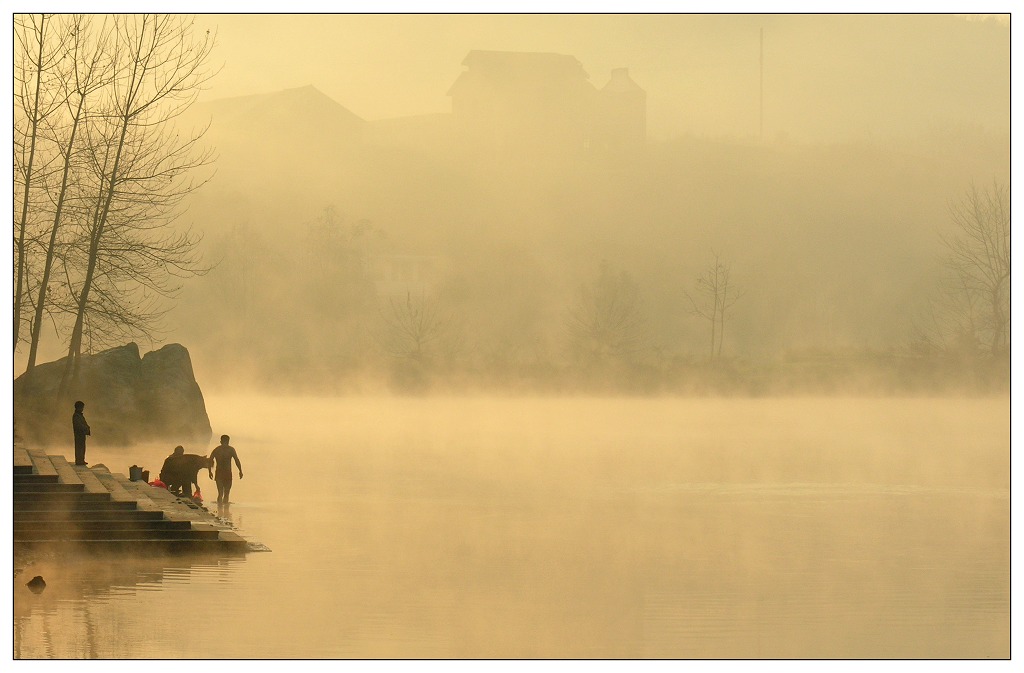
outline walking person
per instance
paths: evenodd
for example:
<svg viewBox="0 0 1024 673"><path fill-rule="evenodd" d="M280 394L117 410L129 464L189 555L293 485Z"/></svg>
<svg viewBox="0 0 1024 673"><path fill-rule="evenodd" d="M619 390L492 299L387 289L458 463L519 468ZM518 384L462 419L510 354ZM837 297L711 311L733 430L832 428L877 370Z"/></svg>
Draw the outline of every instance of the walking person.
<svg viewBox="0 0 1024 673"><path fill-rule="evenodd" d="M74 406L75 410L72 419L74 437L75 453L75 466L86 466L86 437L91 434L89 426L83 414L85 403L81 401L75 401Z"/></svg>
<svg viewBox="0 0 1024 673"><path fill-rule="evenodd" d="M218 492L217 504L229 505L229 496L232 484L232 475L231 464L232 458L239 469L239 479L243 478L242 467L235 449L229 445L230 439L228 435L221 435L221 444L210 453L210 471L216 462L215 474L210 475L215 481Z"/></svg>

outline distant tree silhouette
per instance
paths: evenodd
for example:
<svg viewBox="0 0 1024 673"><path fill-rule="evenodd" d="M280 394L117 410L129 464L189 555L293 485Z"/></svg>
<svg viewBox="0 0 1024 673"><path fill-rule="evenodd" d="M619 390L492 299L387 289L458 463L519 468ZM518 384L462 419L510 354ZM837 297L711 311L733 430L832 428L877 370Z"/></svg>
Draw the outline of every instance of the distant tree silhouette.
<svg viewBox="0 0 1024 673"><path fill-rule="evenodd" d="M301 272L309 284L309 297L326 318L360 313L373 297L372 268L376 256L384 252L390 244L387 234L365 218L347 224L333 205L325 206L315 219L307 223L304 256L306 266Z"/></svg>
<svg viewBox="0 0 1024 673"><path fill-rule="evenodd" d="M584 363L591 364L622 360L641 350L646 344L648 337L639 289L628 272L614 269L607 260L602 260L597 278L592 282L581 286L569 313L568 326L571 345L574 352Z"/></svg>
<svg viewBox="0 0 1024 673"><path fill-rule="evenodd" d="M691 305L691 313L708 321L710 334L710 351L709 358L712 362L721 355L727 312L736 302L742 294L732 282L730 265L722 262L719 254L713 252L713 260L709 266L699 274L695 282L693 296L688 291L686 295Z"/></svg>
<svg viewBox="0 0 1024 673"><path fill-rule="evenodd" d="M422 293L415 296L410 290L404 298L390 297L379 310L385 327L382 337L383 346L391 356L410 359L422 364L446 334L452 321L451 314L443 310L438 298Z"/></svg>
<svg viewBox="0 0 1024 673"><path fill-rule="evenodd" d="M944 350L965 353L985 352L992 356L1004 355L1009 349L1009 323L1010 237L1009 192L1005 185L993 181L991 188L980 190L973 184L961 199L950 204L949 209L953 232L942 237L946 255L938 299L932 304L929 329L925 330L924 340Z"/></svg>

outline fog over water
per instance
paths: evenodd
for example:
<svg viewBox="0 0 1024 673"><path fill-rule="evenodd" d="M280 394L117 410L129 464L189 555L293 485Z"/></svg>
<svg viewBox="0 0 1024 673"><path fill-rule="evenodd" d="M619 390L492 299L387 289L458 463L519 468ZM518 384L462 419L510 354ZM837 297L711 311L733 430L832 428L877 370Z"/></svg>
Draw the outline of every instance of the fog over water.
<svg viewBox="0 0 1024 673"><path fill-rule="evenodd" d="M79 348L86 355L135 340L143 354L170 342L185 345L216 437L228 433L245 468L225 515L246 536L273 550L237 558L69 559L40 554L13 579L16 658L869 658L1009 658L1010 334L1009 316L1010 42L1008 15L198 15L192 26L199 39L215 38L206 67L212 75L172 126L172 139L206 128L194 150L214 153L169 182L196 180L165 213L170 232L194 234L194 261L166 260L141 247L146 273L123 261L120 237L109 239ZM71 199L37 354L41 364L74 351L76 298L95 210ZM155 471L180 438L125 447L93 435L88 460L124 474L133 463ZM36 292L59 171L49 169L29 212L28 293ZM119 191L113 232L130 231L147 176ZM27 370L28 309L14 354L14 376ZM44 574L48 590L32 595L24 581ZM208 505L217 488L200 474Z"/></svg>
<svg viewBox="0 0 1024 673"><path fill-rule="evenodd" d="M23 657L427 657L654 657L687 658L823 657L1000 658L1009 656L1009 486L1005 400L807 398L799 400L380 398L209 398L214 427L228 429L245 467L245 479L235 481L229 515L241 530L274 550L237 559L201 559L34 566L49 582L37 598L15 577L15 653ZM162 451L99 450L93 459L111 466L162 459Z"/></svg>

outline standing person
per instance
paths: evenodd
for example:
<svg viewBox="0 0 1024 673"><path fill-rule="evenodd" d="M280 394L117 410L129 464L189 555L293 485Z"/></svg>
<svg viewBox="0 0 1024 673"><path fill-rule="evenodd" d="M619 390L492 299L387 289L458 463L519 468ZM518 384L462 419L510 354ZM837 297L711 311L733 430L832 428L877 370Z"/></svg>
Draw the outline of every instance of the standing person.
<svg viewBox="0 0 1024 673"><path fill-rule="evenodd" d="M89 425L87 423L83 413L84 407L84 402L80 401L75 401L74 406L75 410L72 419L75 449L75 465L80 466L88 465L85 459L86 449L86 436L91 434Z"/></svg>
<svg viewBox="0 0 1024 673"><path fill-rule="evenodd" d="M210 453L210 470L216 462L215 475L209 475L215 480L218 491L217 504L229 504L229 495L232 483L231 459L237 464L239 472L239 479L243 478L242 467L235 449L228 444L230 439L228 435L221 435L221 444Z"/></svg>

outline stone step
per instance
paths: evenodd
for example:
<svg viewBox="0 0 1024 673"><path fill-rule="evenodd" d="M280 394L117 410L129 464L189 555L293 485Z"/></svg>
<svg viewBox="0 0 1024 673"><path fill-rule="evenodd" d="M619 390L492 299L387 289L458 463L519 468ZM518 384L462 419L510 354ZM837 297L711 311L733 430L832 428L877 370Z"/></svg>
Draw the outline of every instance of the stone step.
<svg viewBox="0 0 1024 673"><path fill-rule="evenodd" d="M13 499L14 511L38 511L43 510L64 511L76 509L109 510L137 510L137 503L133 501L116 501L110 500L109 495L82 493L15 493Z"/></svg>
<svg viewBox="0 0 1024 673"><path fill-rule="evenodd" d="M34 479L15 478L13 485L13 493L75 493L84 492L84 486L81 482L77 483L65 483L57 481L41 481Z"/></svg>
<svg viewBox="0 0 1024 673"><path fill-rule="evenodd" d="M200 534L217 536L220 532L230 532L228 531L224 531L218 526L214 524L206 522L193 522L191 524L191 529L192 531Z"/></svg>
<svg viewBox="0 0 1024 673"><path fill-rule="evenodd" d="M22 484L43 483L54 484L59 483L58 475L43 475L31 473L13 474L13 482L15 485Z"/></svg>
<svg viewBox="0 0 1024 673"><path fill-rule="evenodd" d="M33 470L34 474L43 475L57 476L57 471L50 459L45 453L33 450L27 450L33 466Z"/></svg>
<svg viewBox="0 0 1024 673"><path fill-rule="evenodd" d="M191 522L152 518L136 519L107 518L107 519L99 518L95 519L81 519L73 521L50 519L24 520L17 520L12 523L14 531L59 529L63 527L72 526L81 530L166 530L187 531L192 529Z"/></svg>
<svg viewBox="0 0 1024 673"><path fill-rule="evenodd" d="M84 485L75 468L69 464L65 457L61 455L49 455L50 460L57 472L59 478L62 483L77 484L82 484Z"/></svg>
<svg viewBox="0 0 1024 673"><path fill-rule="evenodd" d="M117 553L124 553L133 556L156 554L207 554L222 555L228 553L244 554L248 549L248 543L238 536L238 539L183 540L136 540L132 539L80 540L53 540L43 541L21 540L18 544L27 547L42 547L58 553L86 553L107 555Z"/></svg>
<svg viewBox="0 0 1024 673"><path fill-rule="evenodd" d="M37 522L51 521L72 522L91 520L151 521L164 520L164 512L157 510L148 510L101 507L66 508L58 509L48 508L26 509L14 509L14 521Z"/></svg>
<svg viewBox="0 0 1024 673"><path fill-rule="evenodd" d="M127 492L135 497L139 509L155 510L161 511L166 519L183 522L201 522L208 518L202 514L204 510L194 509L182 503L177 497L172 495L165 489L157 487L152 487L142 482L125 481L120 484Z"/></svg>
<svg viewBox="0 0 1024 673"><path fill-rule="evenodd" d="M162 513L166 511L147 497L145 495L139 494L136 499L137 509L148 511L158 511Z"/></svg>
<svg viewBox="0 0 1024 673"><path fill-rule="evenodd" d="M153 490L148 493L154 501L166 503L169 502L175 502L182 497L172 493L165 488L149 487Z"/></svg>
<svg viewBox="0 0 1024 673"><path fill-rule="evenodd" d="M19 446L15 446L14 450L13 465L15 475L32 474L33 470L33 464L27 450L23 447Z"/></svg>
<svg viewBox="0 0 1024 673"><path fill-rule="evenodd" d="M33 471L16 475L13 491L13 538L20 545L29 546L42 545L79 551L147 553L245 552L251 548L247 541L227 526L215 521L209 511L189 498L177 496L162 488L151 487L142 481L132 482L122 473L112 473L103 465L73 466L61 455L47 455L40 450L26 449L19 460Z"/></svg>
<svg viewBox="0 0 1024 673"><path fill-rule="evenodd" d="M114 492L125 494L129 497L134 498L140 508L160 509L165 512L165 516L170 519L181 520L203 520L202 510L189 499L185 499L170 493L164 488L150 486L143 482L132 482L121 473L106 474L98 471L98 476L103 483Z"/></svg>
<svg viewBox="0 0 1024 673"><path fill-rule="evenodd" d="M218 538L224 542L246 546L249 544L242 536L232 531L221 530Z"/></svg>
<svg viewBox="0 0 1024 673"><path fill-rule="evenodd" d="M71 466L77 476L85 486L87 491L95 493L110 493L107 489L99 480L92 469L82 466Z"/></svg>
<svg viewBox="0 0 1024 673"><path fill-rule="evenodd" d="M122 487L136 498L140 509L158 509L159 505L154 501L153 496L155 491L165 490L157 487L153 487L144 482L135 482L129 481L126 483L122 483Z"/></svg>
<svg viewBox="0 0 1024 673"><path fill-rule="evenodd" d="M104 493L90 493L80 487L68 489L69 485L61 484L49 484L50 488L31 488L27 490L14 489L12 495L14 503L30 505L34 502L43 505L66 503L108 504L112 502L109 495Z"/></svg>
<svg viewBox="0 0 1024 673"><path fill-rule="evenodd" d="M75 526L71 526L58 530L15 530L13 539L17 541L39 542L43 541L90 540L217 540L219 536L217 530L170 529L154 528L141 530L137 529L113 529L95 528L82 530Z"/></svg>
<svg viewBox="0 0 1024 673"><path fill-rule="evenodd" d="M138 503L138 495L134 493L130 493L121 485L121 480L129 481L123 478L123 475L106 472L96 471L95 475L100 482L110 494L112 499L116 501L132 501Z"/></svg>
<svg viewBox="0 0 1024 673"><path fill-rule="evenodd" d="M189 499L176 496L165 489L151 487L149 495L158 507L162 508L169 518L185 519L200 522L209 520L209 512Z"/></svg>

